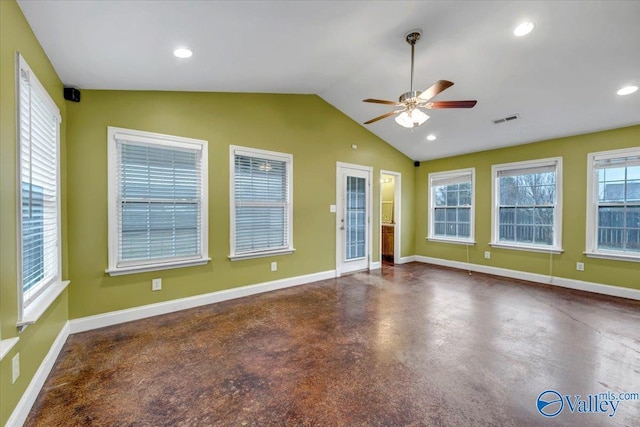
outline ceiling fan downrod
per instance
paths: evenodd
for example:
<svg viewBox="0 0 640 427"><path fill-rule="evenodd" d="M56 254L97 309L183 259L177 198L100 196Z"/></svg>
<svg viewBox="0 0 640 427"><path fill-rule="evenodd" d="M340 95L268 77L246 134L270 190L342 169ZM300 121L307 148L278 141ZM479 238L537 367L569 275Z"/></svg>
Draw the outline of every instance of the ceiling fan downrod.
<svg viewBox="0 0 640 427"><path fill-rule="evenodd" d="M422 34L421 30L411 30L407 35L405 39L411 46L411 84L409 92L403 94L400 98L400 102L401 102L408 98L415 98L419 96L421 92L420 93L413 91L413 66L415 51L415 47Z"/></svg>
<svg viewBox="0 0 640 427"><path fill-rule="evenodd" d="M440 80L424 91L414 91L413 88L415 49L415 44L421 37L422 31L418 29L407 32L405 38L406 42L411 46L411 60L410 91L402 94L399 98L399 102L393 101L369 98L362 101L365 102L390 105L401 108L381 115L363 123L370 124L391 116L395 116L396 122L404 127L413 128L421 125L430 117L421 110L426 108L426 110L447 108L471 108L476 105L477 100L453 101L431 101L431 99L453 85L453 82L445 80Z"/></svg>

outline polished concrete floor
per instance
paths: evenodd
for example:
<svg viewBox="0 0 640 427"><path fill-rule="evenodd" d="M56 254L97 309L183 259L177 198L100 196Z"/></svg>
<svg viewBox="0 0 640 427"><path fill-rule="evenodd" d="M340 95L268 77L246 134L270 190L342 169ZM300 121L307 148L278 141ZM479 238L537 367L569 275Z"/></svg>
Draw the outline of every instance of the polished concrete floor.
<svg viewBox="0 0 640 427"><path fill-rule="evenodd" d="M614 413L571 413L567 403L557 417L546 419L536 409L537 397L548 388L572 398L605 392L640 392L640 303L484 275L414 263L401 266L385 266L381 272L357 274L161 316L70 336L28 419L27 426L505 426L567 425L640 426L640 401L620 401Z"/></svg>

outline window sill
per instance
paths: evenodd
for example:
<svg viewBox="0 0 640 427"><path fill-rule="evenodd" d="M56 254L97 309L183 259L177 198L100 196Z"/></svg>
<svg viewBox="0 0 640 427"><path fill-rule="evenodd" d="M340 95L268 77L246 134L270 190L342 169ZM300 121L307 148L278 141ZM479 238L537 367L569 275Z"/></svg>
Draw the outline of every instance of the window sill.
<svg viewBox="0 0 640 427"><path fill-rule="evenodd" d="M511 249L515 250L535 252L546 253L560 254L564 252L562 248L552 247L535 246L529 245L513 245L502 243L489 243L490 246L498 248Z"/></svg>
<svg viewBox="0 0 640 427"><path fill-rule="evenodd" d="M230 255L228 257L231 261L235 261L249 259L267 257L271 256L286 255L291 254L296 251L293 247L289 249L278 250L272 251L268 251L256 253L251 253L234 255Z"/></svg>
<svg viewBox="0 0 640 427"><path fill-rule="evenodd" d="M625 261L636 262L640 262L640 256L627 255L623 254L614 253L598 252L584 252L585 255L590 258L596 258L612 260Z"/></svg>
<svg viewBox="0 0 640 427"><path fill-rule="evenodd" d="M15 338L10 338L2 340L0 340L0 362L6 356L17 343L19 341L19 337L13 337Z"/></svg>
<svg viewBox="0 0 640 427"><path fill-rule="evenodd" d="M71 281L62 281L56 282L47 287L48 288L23 310L22 319L17 323L17 327L21 330L27 326L36 323L39 319L67 287Z"/></svg>
<svg viewBox="0 0 640 427"><path fill-rule="evenodd" d="M203 258L182 261L172 262L153 264L130 266L104 270L111 276L116 276L139 273L163 270L204 265L211 261L211 258L207 257Z"/></svg>
<svg viewBox="0 0 640 427"><path fill-rule="evenodd" d="M426 239L429 241L445 243L459 244L462 245L475 245L476 243L475 241L471 240L464 240L450 239L434 237L427 237Z"/></svg>

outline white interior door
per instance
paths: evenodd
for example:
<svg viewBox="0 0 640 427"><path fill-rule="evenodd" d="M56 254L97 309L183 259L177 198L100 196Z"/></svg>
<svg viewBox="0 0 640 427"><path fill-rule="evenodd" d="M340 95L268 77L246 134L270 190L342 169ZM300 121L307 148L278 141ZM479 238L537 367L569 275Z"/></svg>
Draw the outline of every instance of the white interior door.
<svg viewBox="0 0 640 427"><path fill-rule="evenodd" d="M371 231L370 223L370 190L371 172L370 168L355 165L349 166L342 164L337 167L337 207L336 211L337 243L337 264L336 269L338 274L342 274L369 268Z"/></svg>

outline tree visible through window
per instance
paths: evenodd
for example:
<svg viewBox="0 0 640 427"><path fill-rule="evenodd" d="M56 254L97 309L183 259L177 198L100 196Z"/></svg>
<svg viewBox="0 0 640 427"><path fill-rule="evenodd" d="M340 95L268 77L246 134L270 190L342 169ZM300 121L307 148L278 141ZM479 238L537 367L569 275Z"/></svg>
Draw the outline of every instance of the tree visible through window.
<svg viewBox="0 0 640 427"><path fill-rule="evenodd" d="M499 241L510 241L524 243L552 245L553 241L555 198L556 200L555 172L535 173L500 177L499 237Z"/></svg>
<svg viewBox="0 0 640 427"><path fill-rule="evenodd" d="M494 213L494 244L503 244L517 246L533 247L538 246L558 249L560 245L560 217L559 206L560 172L561 159L551 159L538 161L499 165L493 167L494 172L496 209Z"/></svg>
<svg viewBox="0 0 640 427"><path fill-rule="evenodd" d="M429 238L436 239L473 242L473 193L474 169L466 169L464 170L451 171L429 174L430 202Z"/></svg>

